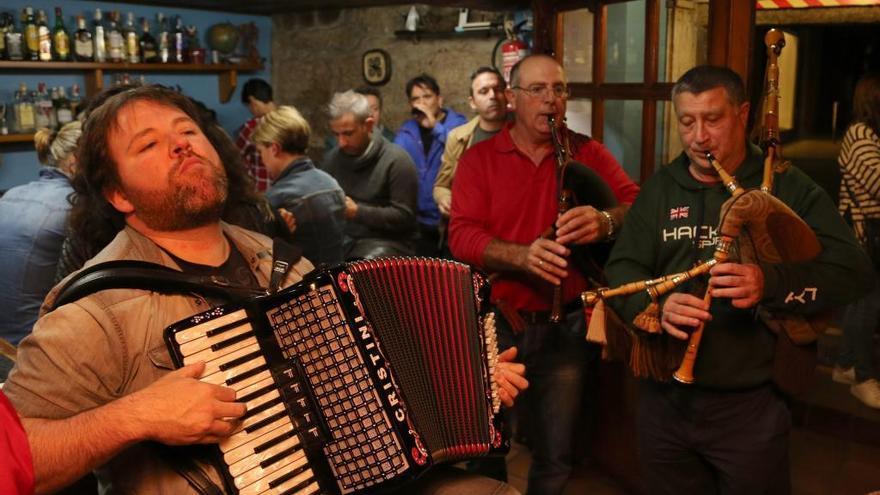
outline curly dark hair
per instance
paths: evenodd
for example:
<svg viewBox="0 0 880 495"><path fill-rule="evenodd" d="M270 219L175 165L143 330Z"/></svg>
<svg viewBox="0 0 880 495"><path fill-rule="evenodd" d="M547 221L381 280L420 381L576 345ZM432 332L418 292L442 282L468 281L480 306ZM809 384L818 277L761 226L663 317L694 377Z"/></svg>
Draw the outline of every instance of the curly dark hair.
<svg viewBox="0 0 880 495"><path fill-rule="evenodd" d="M256 191L253 181L242 165L239 151L229 136L186 96L174 90L158 85L122 85L111 88L93 99L86 110L82 134L77 152L78 169L72 181L75 193L70 218L70 240L77 246L78 256L88 259L106 246L125 225L124 216L105 199L104 192L120 185L117 166L109 150L108 140L111 132L117 124L116 117L122 108L135 101L146 100L179 109L193 119L217 151L228 179L228 197L221 217L226 221L265 233L265 224L273 222L273 215L265 199Z"/></svg>

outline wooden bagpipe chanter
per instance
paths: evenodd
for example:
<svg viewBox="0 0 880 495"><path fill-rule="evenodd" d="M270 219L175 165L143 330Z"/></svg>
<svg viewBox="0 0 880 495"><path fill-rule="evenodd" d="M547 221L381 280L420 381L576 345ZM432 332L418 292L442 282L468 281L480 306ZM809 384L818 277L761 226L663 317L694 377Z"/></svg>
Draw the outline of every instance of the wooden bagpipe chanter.
<svg viewBox="0 0 880 495"><path fill-rule="evenodd" d="M781 159L778 124L778 58L784 45L784 37L780 31L770 30L765 37L768 60L766 74L762 143L765 153L763 178L760 188L745 190L709 152L706 157L731 195L721 208L718 223L718 238L712 258L696 265L688 270L651 279L633 282L614 288L605 287L584 292L581 297L586 310L591 313L586 339L604 345L604 357L625 361L635 377L648 377L661 381L675 380L687 384L695 382L694 367L703 333L703 323L695 328L687 341L672 338L662 330L660 322L660 299L686 282L706 275L717 264L727 262L766 264L806 262L818 256L822 249L814 231L788 206L772 195L774 176L785 171L789 165ZM827 321L825 315L811 319L787 314L774 313L758 305L757 315L764 324L778 336L776 353L799 353L797 349L814 342ZM631 323L622 321L605 302L610 298L635 294L646 291L651 302ZM792 373L775 368L774 376ZM708 304L712 297L707 289L703 298ZM803 385L791 384L792 389Z"/></svg>

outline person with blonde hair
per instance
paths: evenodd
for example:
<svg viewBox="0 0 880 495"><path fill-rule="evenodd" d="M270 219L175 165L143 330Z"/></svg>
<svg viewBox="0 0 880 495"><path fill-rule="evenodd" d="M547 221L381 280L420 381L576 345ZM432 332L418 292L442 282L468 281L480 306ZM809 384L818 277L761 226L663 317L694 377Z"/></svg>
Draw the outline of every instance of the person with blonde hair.
<svg viewBox="0 0 880 495"><path fill-rule="evenodd" d="M295 244L301 248L305 256L316 265L323 263L337 263L343 261L343 248L345 217L345 194L335 179L327 173L318 169L306 153L311 133L309 124L296 108L289 106L281 106L264 115L251 137L266 167L271 184L265 195L274 208L287 210L292 213L296 223L294 238Z"/></svg>
<svg viewBox="0 0 880 495"><path fill-rule="evenodd" d="M0 337L15 345L28 334L36 321L41 303L52 285L62 244L66 235L66 225L70 206L68 195L73 191L69 181L76 165L75 152L81 132L81 123L75 120L56 131L44 128L37 131L34 139L38 157L43 166L37 180L11 189L0 199L0 306L6 309L0 313ZM9 371L0 369L0 382Z"/></svg>

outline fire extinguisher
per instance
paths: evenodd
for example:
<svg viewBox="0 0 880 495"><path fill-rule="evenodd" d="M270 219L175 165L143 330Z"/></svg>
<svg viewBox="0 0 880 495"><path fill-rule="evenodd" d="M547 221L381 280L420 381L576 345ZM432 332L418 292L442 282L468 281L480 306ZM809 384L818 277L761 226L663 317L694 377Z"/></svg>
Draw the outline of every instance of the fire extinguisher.
<svg viewBox="0 0 880 495"><path fill-rule="evenodd" d="M511 21L505 21L505 28L506 37L498 41L495 46L492 57L493 63L497 69L497 54L499 47L501 49L502 63L501 71L506 83L510 83L510 73L514 65L520 60L529 54L529 48L527 44L519 38L517 34L522 27L528 21L523 21L514 26Z"/></svg>

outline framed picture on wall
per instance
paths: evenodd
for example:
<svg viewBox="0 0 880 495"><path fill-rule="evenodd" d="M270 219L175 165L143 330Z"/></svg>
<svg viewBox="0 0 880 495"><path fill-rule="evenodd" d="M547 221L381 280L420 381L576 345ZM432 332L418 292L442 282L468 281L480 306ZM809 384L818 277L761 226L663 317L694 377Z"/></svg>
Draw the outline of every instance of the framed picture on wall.
<svg viewBox="0 0 880 495"><path fill-rule="evenodd" d="M391 76L391 60L390 56L386 51L379 49L373 49L363 53L362 64L363 76L366 82L372 85L382 85L388 82Z"/></svg>

